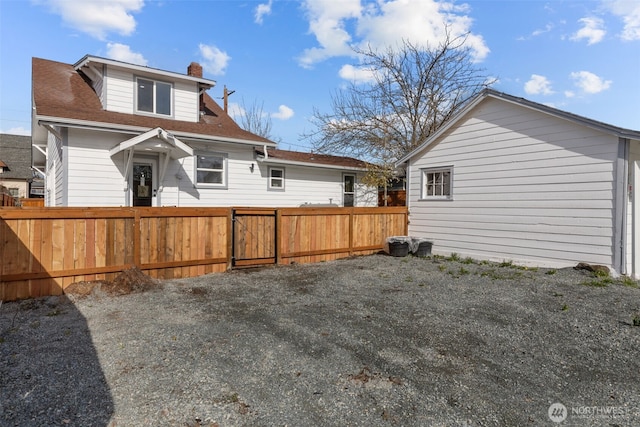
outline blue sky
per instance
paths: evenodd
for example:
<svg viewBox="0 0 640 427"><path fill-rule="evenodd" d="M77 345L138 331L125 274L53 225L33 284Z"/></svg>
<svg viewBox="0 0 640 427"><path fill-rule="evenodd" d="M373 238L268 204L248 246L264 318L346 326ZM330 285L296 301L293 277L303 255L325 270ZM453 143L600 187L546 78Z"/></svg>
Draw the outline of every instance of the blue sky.
<svg viewBox="0 0 640 427"><path fill-rule="evenodd" d="M215 99L222 97L224 85L235 92L230 98L231 110L241 115L241 102L248 106L256 102L272 117L272 137L281 141L281 148L306 151L312 148L300 135L313 129L309 121L314 108L330 113L330 95L351 80L366 79L350 46L390 46L404 39L416 43L438 43L445 22L455 34L469 33L468 42L478 65L498 81L494 89L617 126L640 131L640 0L564 1L479 0L462 2L423 0L190 1L98 0L0 0L0 133L30 134L31 82L31 57L39 57L73 64L87 53L185 74L188 63L196 61L204 65L204 76L218 82L208 93Z"/></svg>

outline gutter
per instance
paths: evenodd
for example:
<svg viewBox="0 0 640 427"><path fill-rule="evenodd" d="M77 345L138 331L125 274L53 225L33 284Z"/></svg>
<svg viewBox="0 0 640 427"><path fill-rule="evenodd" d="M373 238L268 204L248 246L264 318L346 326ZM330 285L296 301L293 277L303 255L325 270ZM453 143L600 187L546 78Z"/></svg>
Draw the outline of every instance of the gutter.
<svg viewBox="0 0 640 427"><path fill-rule="evenodd" d="M122 125L100 122L72 119L62 119L57 117L45 116L36 116L37 123L43 127L52 126L62 126L66 127L120 133L127 133L135 135L151 130L147 127ZM172 135L180 138L206 142L224 142L249 145L255 146L258 141L254 141L228 137L182 132L171 130ZM260 142L266 146L277 147L275 143Z"/></svg>
<svg viewBox="0 0 640 427"><path fill-rule="evenodd" d="M331 169L353 171L367 171L367 168L361 168L345 166L340 166L328 164L315 163L296 161L287 160L272 158L274 157L269 158L267 154L265 157L258 156L257 159L258 162L270 164L277 164L297 166L312 167L322 168L327 169Z"/></svg>

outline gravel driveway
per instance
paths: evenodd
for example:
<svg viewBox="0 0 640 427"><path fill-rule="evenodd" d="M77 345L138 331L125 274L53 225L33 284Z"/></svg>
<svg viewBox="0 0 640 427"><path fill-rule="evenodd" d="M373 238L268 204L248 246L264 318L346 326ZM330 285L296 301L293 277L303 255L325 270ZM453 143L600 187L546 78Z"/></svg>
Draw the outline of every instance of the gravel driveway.
<svg viewBox="0 0 640 427"><path fill-rule="evenodd" d="M506 263L499 265L455 259L372 256L330 262L237 271L161 282L155 289L115 297L95 292L89 297L56 297L5 304L0 307L0 426L55 426L522 426L567 425L640 426L640 325L640 291L635 283L598 278L583 270L529 270Z"/></svg>

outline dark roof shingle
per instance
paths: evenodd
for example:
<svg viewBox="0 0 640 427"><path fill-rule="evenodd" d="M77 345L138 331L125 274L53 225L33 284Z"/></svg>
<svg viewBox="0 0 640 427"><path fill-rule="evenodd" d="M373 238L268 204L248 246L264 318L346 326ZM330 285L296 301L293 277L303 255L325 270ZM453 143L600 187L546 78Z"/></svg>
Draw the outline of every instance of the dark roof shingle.
<svg viewBox="0 0 640 427"><path fill-rule="evenodd" d="M33 98L37 116L44 116L61 119L67 119L101 123L114 126L121 125L148 128L160 127L174 133L187 133L252 141L262 144L274 142L242 129L231 118L208 94L204 93L204 115L198 123L108 111L104 110L88 79L69 64L38 58L32 59Z"/></svg>
<svg viewBox="0 0 640 427"><path fill-rule="evenodd" d="M315 153L292 151L269 148L267 150L268 158L275 159L313 164L326 165L358 169L366 169L368 164L364 161L349 157L331 155ZM264 149L257 149L256 151L259 155L264 156Z"/></svg>
<svg viewBox="0 0 640 427"><path fill-rule="evenodd" d="M0 134L0 163L4 163L7 169L0 176L0 178L7 179L18 179L25 180L30 179L34 176L31 167L32 150L31 143L31 136L27 136L6 134Z"/></svg>

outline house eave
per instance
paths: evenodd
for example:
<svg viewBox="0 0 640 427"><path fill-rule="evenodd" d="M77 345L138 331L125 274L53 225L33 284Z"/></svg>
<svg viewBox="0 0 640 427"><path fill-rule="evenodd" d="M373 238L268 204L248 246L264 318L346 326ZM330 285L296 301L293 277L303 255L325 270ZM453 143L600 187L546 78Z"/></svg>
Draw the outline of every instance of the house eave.
<svg viewBox="0 0 640 427"><path fill-rule="evenodd" d="M318 163L295 161L280 159L271 157L265 158L261 156L257 156L257 161L264 164L285 165L311 167L339 170L361 172L367 171L367 168L361 168L335 165Z"/></svg>
<svg viewBox="0 0 640 427"><path fill-rule="evenodd" d="M73 119L48 116L36 116L36 123L42 125L61 126L73 128L93 130L108 132L133 134L137 134L148 131L150 127L124 125L118 124ZM211 142L221 142L234 143L254 146L259 145L266 145L270 147L276 147L276 143L211 135L176 131L172 129L168 128L166 130L177 137L196 141Z"/></svg>
<svg viewBox="0 0 640 427"><path fill-rule="evenodd" d="M486 89L480 93L422 144L399 159L395 164L396 167L400 167L439 138L450 129L463 117L480 103L489 97L507 102L544 113L564 120L568 120L601 132L607 133L622 138L640 140L640 131L621 128L567 112L541 104L491 89Z"/></svg>
<svg viewBox="0 0 640 427"><path fill-rule="evenodd" d="M143 66L90 55L86 55L72 66L77 71L93 63L103 64L116 67L123 68L140 73L149 73L165 77L169 79L187 81L198 83L201 88L206 89L212 88L216 85L216 81L199 77L192 76Z"/></svg>

